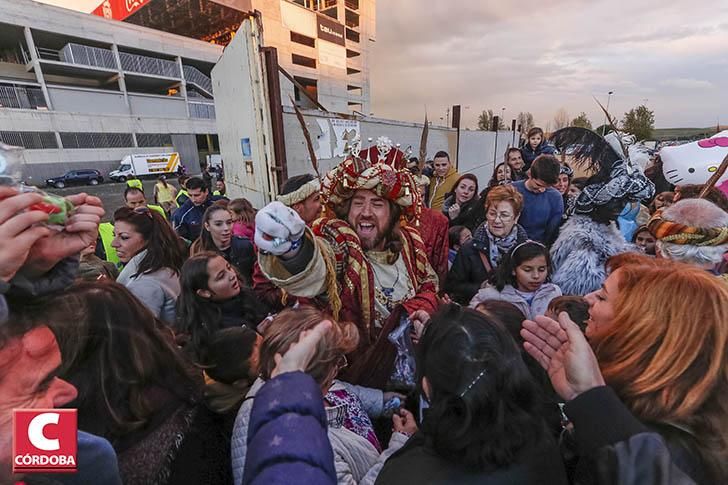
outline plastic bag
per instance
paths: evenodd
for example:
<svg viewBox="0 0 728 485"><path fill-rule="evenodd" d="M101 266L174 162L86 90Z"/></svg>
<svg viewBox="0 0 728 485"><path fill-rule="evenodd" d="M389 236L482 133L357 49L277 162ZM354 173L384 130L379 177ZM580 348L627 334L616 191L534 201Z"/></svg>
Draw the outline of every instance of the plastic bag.
<svg viewBox="0 0 728 485"><path fill-rule="evenodd" d="M21 192L34 192L40 194L44 200L30 207L29 210L40 210L49 214L49 218L47 224L60 226L65 225L73 209L73 205L63 197L47 193L39 189L20 183L20 179L22 170L22 148L6 145L0 142L0 186L9 186L14 187Z"/></svg>
<svg viewBox="0 0 728 485"><path fill-rule="evenodd" d="M389 334L388 339L395 347L397 354L395 360L394 370L390 380L392 385L396 388L410 389L414 389L415 385L415 370L414 347L410 334L412 323L408 316L405 315L401 318L398 326Z"/></svg>

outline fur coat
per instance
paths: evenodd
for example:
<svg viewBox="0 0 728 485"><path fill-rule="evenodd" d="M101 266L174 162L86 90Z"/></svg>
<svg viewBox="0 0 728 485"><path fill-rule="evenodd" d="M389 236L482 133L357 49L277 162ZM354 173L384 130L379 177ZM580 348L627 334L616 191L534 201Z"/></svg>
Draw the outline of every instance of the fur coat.
<svg viewBox="0 0 728 485"><path fill-rule="evenodd" d="M605 264L608 258L617 254L635 250L635 246L627 243L614 222L609 225L599 224L586 215L573 214L561 227L559 236L551 248L551 254L553 269L552 282L560 287L564 295L576 295L583 296L600 288L606 278Z"/></svg>

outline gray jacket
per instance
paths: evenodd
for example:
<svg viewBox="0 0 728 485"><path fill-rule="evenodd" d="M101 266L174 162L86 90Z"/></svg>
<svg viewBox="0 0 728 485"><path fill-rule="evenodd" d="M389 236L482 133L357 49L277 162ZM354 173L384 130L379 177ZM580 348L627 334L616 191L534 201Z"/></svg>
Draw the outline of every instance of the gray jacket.
<svg viewBox="0 0 728 485"><path fill-rule="evenodd" d="M367 440L340 426L332 426L329 421L328 434L334 453L334 464L339 485L373 484L385 461L407 441L407 437L400 433L394 432L387 449L380 454ZM231 440L231 457L234 485L242 485L247 451L248 429L255 396L265 382L259 378L255 382L247 394L237 414ZM379 390L355 385L335 380L330 389L346 389L349 393L357 395L362 402L364 409L371 418L379 417L383 410L383 393Z"/></svg>
<svg viewBox="0 0 728 485"><path fill-rule="evenodd" d="M528 319L532 319L536 316L545 314L549 304L553 299L562 295L561 289L556 285L552 283L543 283L535 293L530 305L522 296L518 294L513 286L507 285L500 292L496 288L490 285L480 289L470 302L470 307L474 308L483 301L490 300L505 301L512 304L518 308Z"/></svg>
<svg viewBox="0 0 728 485"><path fill-rule="evenodd" d="M176 301L181 292L180 280L179 275L169 268L163 268L151 273L145 273L134 277L138 270L138 266L146 254L145 249L132 258L126 265L117 278L117 282L123 285L138 299L158 318L170 324L174 323L176 319Z"/></svg>

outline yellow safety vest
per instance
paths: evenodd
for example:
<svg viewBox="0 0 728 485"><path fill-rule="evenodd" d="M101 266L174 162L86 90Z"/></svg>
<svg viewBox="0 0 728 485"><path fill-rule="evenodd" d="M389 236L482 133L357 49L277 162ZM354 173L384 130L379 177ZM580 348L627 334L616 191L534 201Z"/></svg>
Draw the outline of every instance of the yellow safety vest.
<svg viewBox="0 0 728 485"><path fill-rule="evenodd" d="M99 224L99 233L106 256L106 260L118 266L120 262L115 249L111 244L114 238L114 225L108 222Z"/></svg>
<svg viewBox="0 0 728 485"><path fill-rule="evenodd" d="M164 210L161 206L148 204L147 207L152 210L154 210L159 213L166 219L167 219L167 216Z"/></svg>
<svg viewBox="0 0 728 485"><path fill-rule="evenodd" d="M137 179L130 179L126 181L127 186L130 187L134 187L139 189L143 191L143 185L141 180Z"/></svg>
<svg viewBox="0 0 728 485"><path fill-rule="evenodd" d="M178 205L179 206L183 205L183 203L180 203L179 200L181 196L183 196L187 198L189 198L189 194L188 193L185 189L181 188L180 189L176 196L175 201Z"/></svg>

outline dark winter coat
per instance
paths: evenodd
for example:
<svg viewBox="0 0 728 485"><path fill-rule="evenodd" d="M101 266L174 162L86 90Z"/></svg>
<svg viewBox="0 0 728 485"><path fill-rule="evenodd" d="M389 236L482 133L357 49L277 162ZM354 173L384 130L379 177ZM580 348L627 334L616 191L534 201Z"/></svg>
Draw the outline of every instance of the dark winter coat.
<svg viewBox="0 0 728 485"><path fill-rule="evenodd" d="M451 227L461 225L472 231L483 221L483 211L479 199L475 194L470 201L461 206L460 214L455 219L450 219L448 211L451 206L455 203L455 196L454 194L447 197L443 205L442 213L448 218L450 228Z"/></svg>
<svg viewBox="0 0 728 485"><path fill-rule="evenodd" d="M547 154L552 155L556 153L556 148L544 140L534 150L527 141L521 149L522 155L525 164L522 170L524 174L531 166L536 157L543 154Z"/></svg>
<svg viewBox="0 0 728 485"><path fill-rule="evenodd" d="M247 452L242 484L283 484L292 483L330 485L336 484L333 452L327 433L327 419L320 388L310 376L301 372L283 373L268 381L256 394L249 422Z"/></svg>
<svg viewBox="0 0 728 485"><path fill-rule="evenodd" d="M376 485L421 484L462 484L495 485L528 484L559 485L568 483L558 448L555 443L522 451L514 463L506 468L498 468L482 471L470 470L461 465L452 463L441 457L427 444L424 434L418 432L407 443L386 462L376 481Z"/></svg>
<svg viewBox="0 0 728 485"><path fill-rule="evenodd" d="M481 287L482 283L488 279L491 275L484 265L481 254L488 259L489 251L489 240L484 234L484 227L480 226L473 235L473 239L462 245L448 274L445 290L453 300L463 305L468 305L471 300ZM521 226L517 224L516 245L528 240L528 236Z"/></svg>
<svg viewBox="0 0 728 485"><path fill-rule="evenodd" d="M218 196L210 196L199 206L194 205L190 198L178 209L174 212L172 220L173 227L179 236L189 241L194 241L199 237L202 227L203 216L205 212L213 203L222 198Z"/></svg>
<svg viewBox="0 0 728 485"><path fill-rule="evenodd" d="M236 236L233 235L229 249L220 252L232 267L236 268L242 278L243 282L246 286L251 287L252 283L253 267L256 260L256 254L252 243L249 239Z"/></svg>
<svg viewBox="0 0 728 485"><path fill-rule="evenodd" d="M635 485L642 484L667 485L726 483L722 481L707 480L704 468L694 449L690 449L689 441L677 437L677 429L667 432L663 429L651 428L637 420L620 400L611 388L603 385L583 393L565 405L564 411L574 426L574 435L578 452L582 457L577 468L576 480L580 483Z"/></svg>

